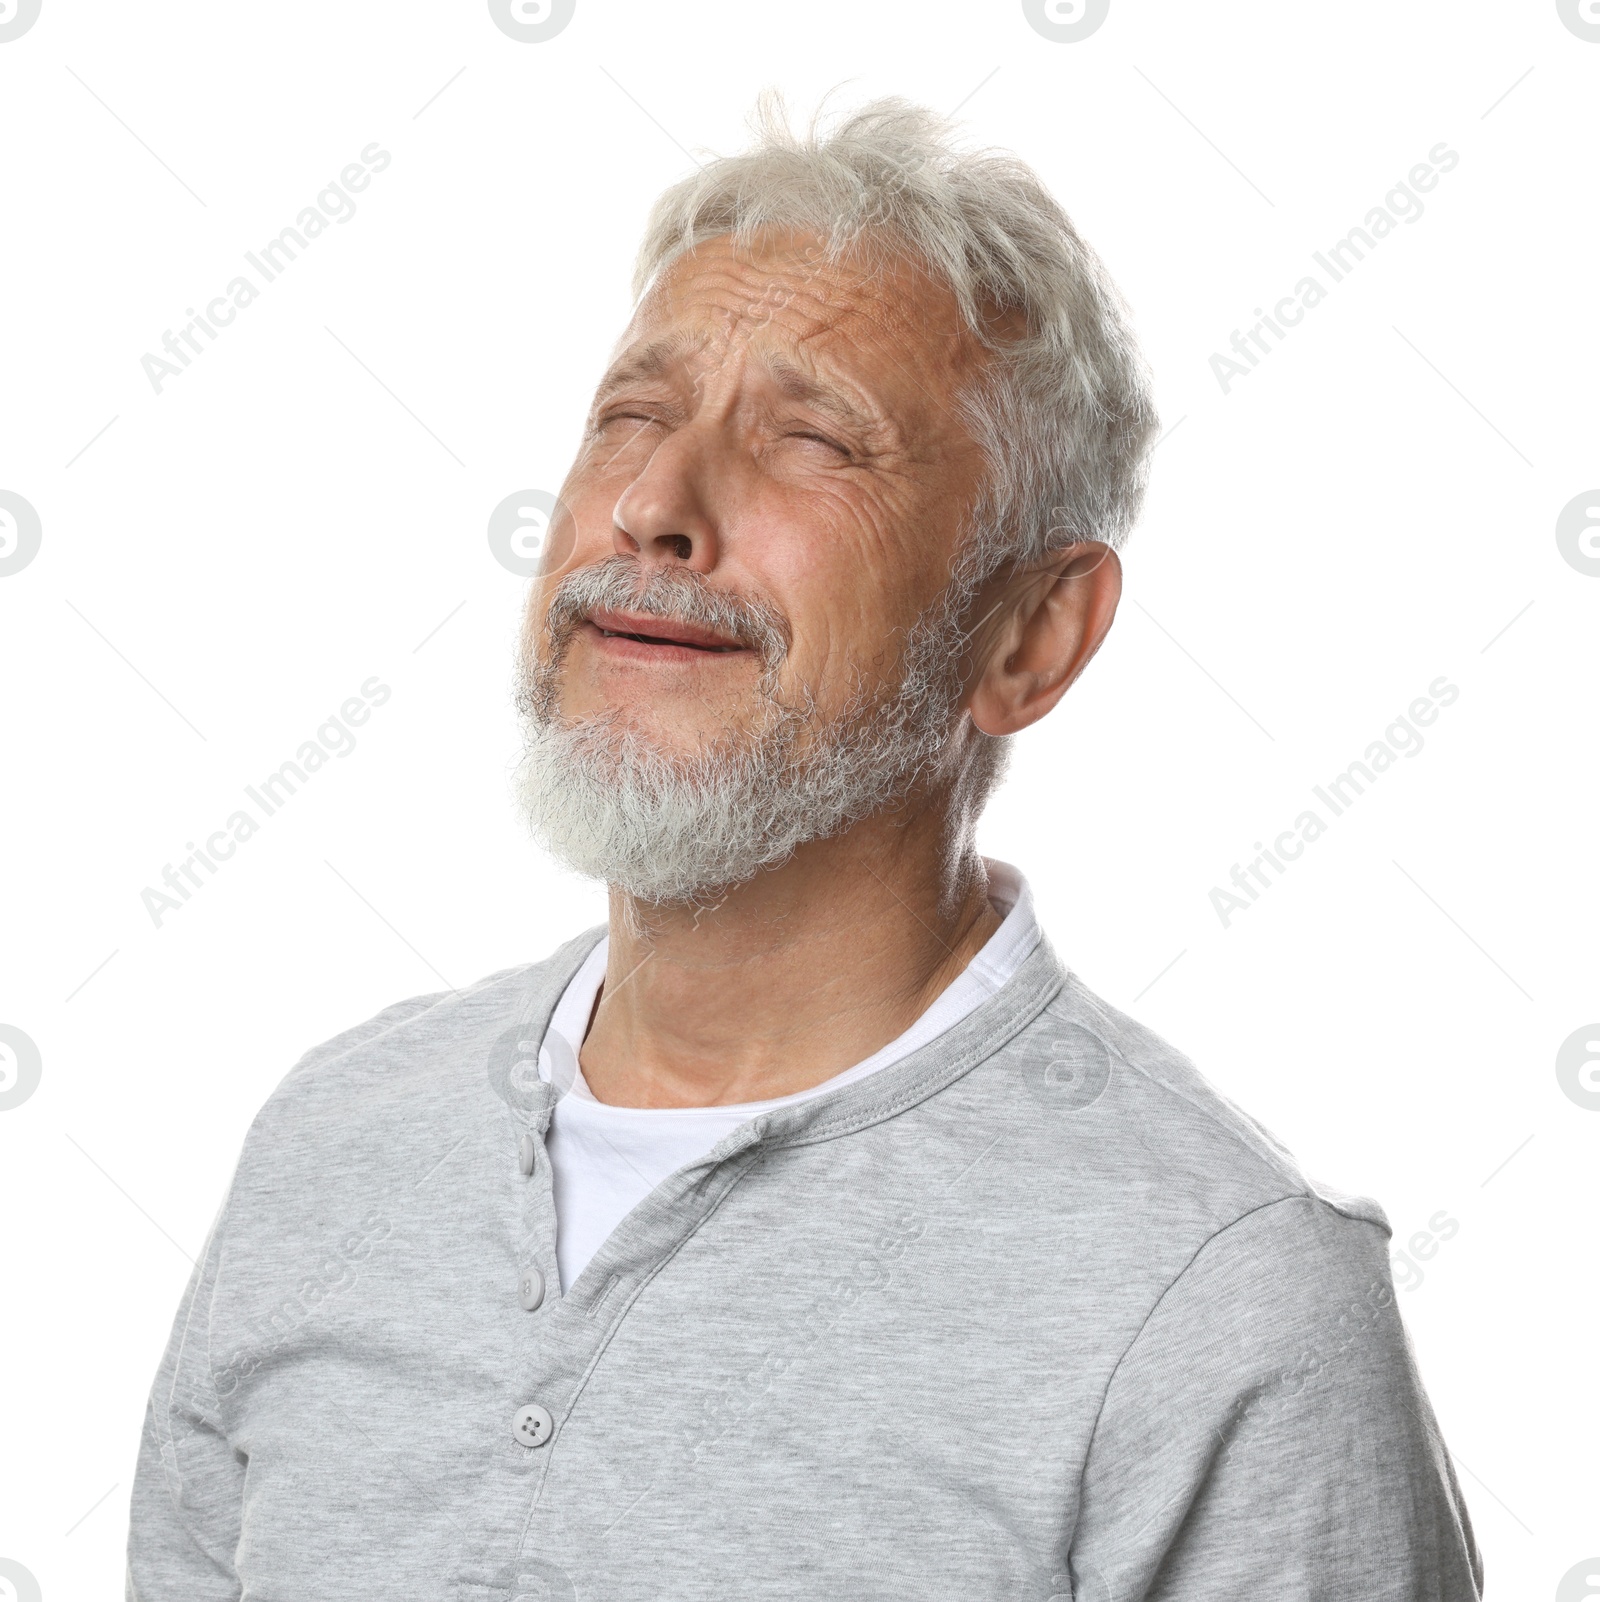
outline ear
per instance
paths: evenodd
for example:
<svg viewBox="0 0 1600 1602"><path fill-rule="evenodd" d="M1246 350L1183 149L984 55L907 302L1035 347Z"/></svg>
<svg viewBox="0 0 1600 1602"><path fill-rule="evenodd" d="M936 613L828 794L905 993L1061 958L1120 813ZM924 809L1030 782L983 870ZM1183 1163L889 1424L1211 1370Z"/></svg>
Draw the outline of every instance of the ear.
<svg viewBox="0 0 1600 1602"><path fill-rule="evenodd" d="M1014 733L1035 723L1053 708L1092 658L1111 626L1121 594L1123 569L1116 551L1101 542L1084 541L1052 554L1047 560L1007 579L977 603L987 614L973 642L973 672L965 700L975 727L992 737Z"/></svg>

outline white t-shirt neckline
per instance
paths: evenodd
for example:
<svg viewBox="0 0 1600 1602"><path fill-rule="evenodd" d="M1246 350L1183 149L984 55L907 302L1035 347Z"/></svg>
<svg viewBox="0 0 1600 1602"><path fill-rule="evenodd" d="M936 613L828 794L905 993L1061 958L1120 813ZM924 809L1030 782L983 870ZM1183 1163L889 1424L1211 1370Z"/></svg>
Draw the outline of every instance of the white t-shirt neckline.
<svg viewBox="0 0 1600 1602"><path fill-rule="evenodd" d="M703 1156L726 1135L759 1114L826 1094L866 1078L929 1044L998 992L1036 948L1041 937L1026 880L1013 866L986 858L991 903L1005 915L1000 926L965 968L907 1030L864 1060L816 1085L789 1095L756 1102L668 1109L617 1106L596 1100L579 1071L572 1086L556 1104L545 1143L552 1163L557 1224L557 1254L563 1291L570 1286L620 1220L667 1176ZM553 1013L546 1035L559 1035L569 1049L558 1054L575 1062L605 975L610 940L603 936L567 985ZM548 1045L540 1053L541 1073L547 1078L554 1056Z"/></svg>

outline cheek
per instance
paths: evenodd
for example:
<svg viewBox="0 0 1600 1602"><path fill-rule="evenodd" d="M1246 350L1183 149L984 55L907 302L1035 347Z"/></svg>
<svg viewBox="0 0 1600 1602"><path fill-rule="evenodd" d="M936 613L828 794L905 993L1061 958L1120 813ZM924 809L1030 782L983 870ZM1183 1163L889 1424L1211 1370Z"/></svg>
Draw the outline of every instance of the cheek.
<svg viewBox="0 0 1600 1602"><path fill-rule="evenodd" d="M895 601L906 568L895 561L882 527L886 520L880 510L834 484L808 488L802 493L769 485L746 499L724 524L723 554L732 583L768 597L788 621L791 630L790 671L816 690L845 663L869 662L898 617Z"/></svg>
<svg viewBox="0 0 1600 1602"><path fill-rule="evenodd" d="M885 494L836 478L825 478L801 487L756 482L725 522L726 556L769 574L769 588L780 605L787 594L828 593L853 603L869 595L889 596L912 587L911 552L901 533L909 515Z"/></svg>
<svg viewBox="0 0 1600 1602"><path fill-rule="evenodd" d="M550 598L559 579L553 576L535 579L531 584L522 623L521 646L525 662L533 655L544 655L545 624Z"/></svg>
<svg viewBox="0 0 1600 1602"><path fill-rule="evenodd" d="M572 543L578 553L591 552L602 545L609 552L613 526L613 513L631 478L617 473L587 473L574 471L559 490L559 498L573 520Z"/></svg>
<svg viewBox="0 0 1600 1602"><path fill-rule="evenodd" d="M609 543L613 511L628 488L648 468L654 441L647 431L630 435L619 432L603 439L585 442L558 493L577 520L579 543L597 538Z"/></svg>

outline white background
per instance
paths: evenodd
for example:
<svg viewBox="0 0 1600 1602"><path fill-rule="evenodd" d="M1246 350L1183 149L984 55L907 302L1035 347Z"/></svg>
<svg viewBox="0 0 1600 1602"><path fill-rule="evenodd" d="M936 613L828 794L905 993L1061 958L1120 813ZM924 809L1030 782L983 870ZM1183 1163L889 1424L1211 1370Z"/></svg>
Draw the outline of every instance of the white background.
<svg viewBox="0 0 1600 1602"><path fill-rule="evenodd" d="M1023 739L983 844L1029 873L1054 945L1094 989L1162 1032L1331 1184L1378 1197L1404 1243L1442 1209L1458 1226L1399 1299L1475 1521L1495 1598L1545 1598L1600 1542L1594 1471L1598 1112L1562 1093L1553 1065L1562 1040L1597 1019L1595 650L1600 580L1562 559L1554 533L1560 508L1597 485L1595 111L1600 55L1545 2L1329 6L1126 0L1082 43L1046 40L1017 5L587 1L552 41L514 43L479 4L45 5L36 26L0 49L0 488L25 496L43 521L38 558L0 583L0 677L4 698L0 1018L38 1043L42 1084L0 1119L4 1405L0 1553L36 1574L47 1602L120 1594L127 1500L146 1394L174 1310L253 1113L303 1050L397 999L535 958L604 914L601 893L560 873L525 842L509 801L511 652L525 585L490 555L488 512L519 488L559 486L602 358L627 315L630 260L650 200L702 150L735 148L756 91L775 82L807 111L830 84L960 109L975 139L1017 149L1058 193L1132 302L1164 412L1148 512L1127 553L1128 595L1107 646L1055 717ZM349 755L330 764L159 929L139 898L373 674L393 688ZM1442 674L1460 698L1286 874L1225 929L1207 897ZM358 202L157 396L139 363L375 140L394 158ZM1460 163L1270 356L1225 394L1208 363L1443 140Z"/></svg>

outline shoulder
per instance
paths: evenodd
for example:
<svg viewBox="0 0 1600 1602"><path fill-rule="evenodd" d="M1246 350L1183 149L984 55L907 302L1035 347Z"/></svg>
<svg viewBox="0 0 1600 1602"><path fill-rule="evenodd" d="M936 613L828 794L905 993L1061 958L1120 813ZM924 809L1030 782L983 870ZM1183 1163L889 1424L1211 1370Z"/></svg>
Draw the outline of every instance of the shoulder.
<svg viewBox="0 0 1600 1602"><path fill-rule="evenodd" d="M307 1051L285 1076L259 1112L245 1146L283 1139L314 1142L318 1130L381 1129L388 1119L416 1122L455 1105L484 1105L495 1050L505 1033L533 1013L550 1009L571 973L602 931L589 930L567 942L542 961L500 969L460 989L426 993L398 1001Z"/></svg>
<svg viewBox="0 0 1600 1602"><path fill-rule="evenodd" d="M1208 1239L1260 1210L1284 1204L1271 1218L1327 1216L1323 1249L1386 1253L1389 1224L1378 1203L1308 1178L1281 1141L1217 1090L1186 1055L1150 1029L1100 998L1068 971L1052 1000L994 1059L994 1066L1021 1081L1021 1094L1004 1098L1015 1105L1035 1160L1051 1164L1077 1204L1099 1205L1124 1230L1156 1233L1171 1245L1196 1253Z"/></svg>

